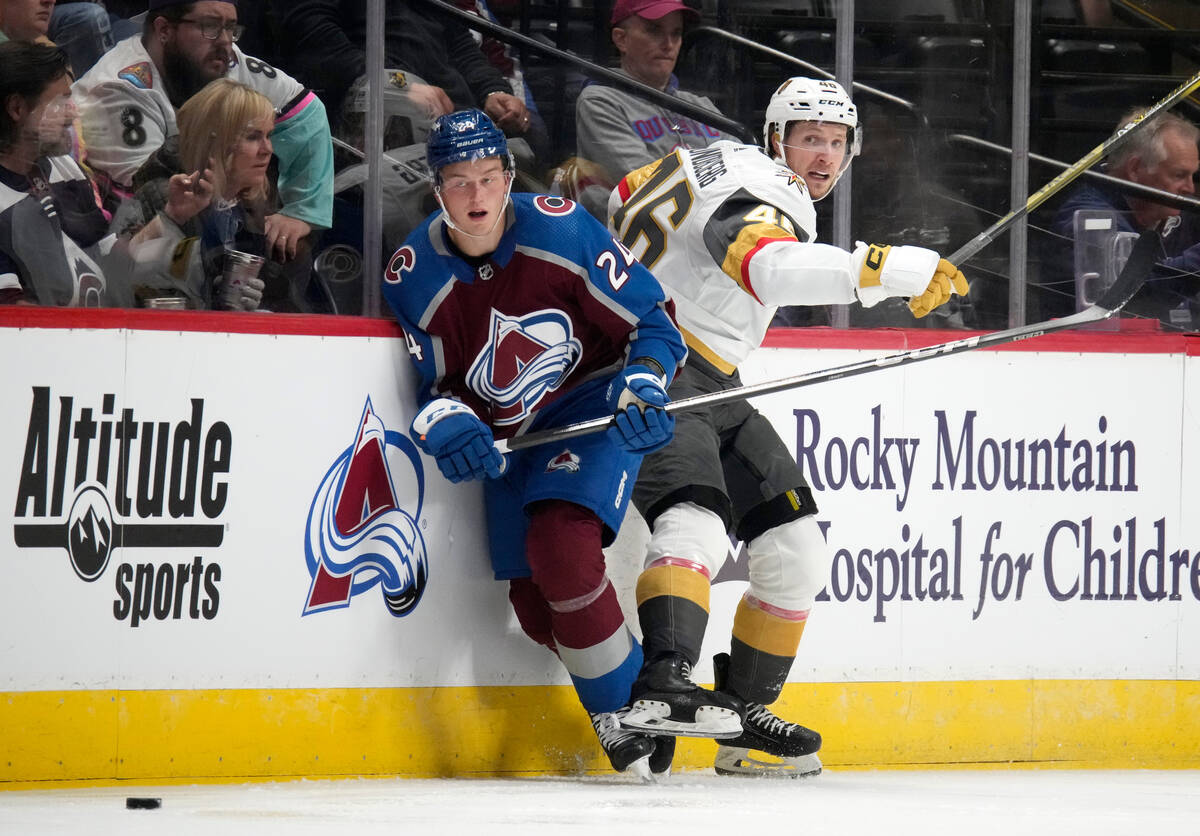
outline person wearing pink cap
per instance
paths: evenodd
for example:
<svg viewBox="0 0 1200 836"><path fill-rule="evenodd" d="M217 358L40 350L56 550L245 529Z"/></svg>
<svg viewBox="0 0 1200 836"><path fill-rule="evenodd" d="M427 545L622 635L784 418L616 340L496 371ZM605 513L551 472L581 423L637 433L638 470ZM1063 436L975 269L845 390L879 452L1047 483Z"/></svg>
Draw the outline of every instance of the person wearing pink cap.
<svg viewBox="0 0 1200 836"><path fill-rule="evenodd" d="M741 140L615 87L592 83L584 88L576 104L577 156L602 166L612 184L629 172L658 159L679 148L701 149L721 139ZM708 98L681 90L674 74L685 24L699 22L700 14L679 0L616 0L611 17L611 38L620 55L620 71L633 79L687 102L716 111L716 106ZM597 206L584 193L580 198L588 208L603 217L608 190L603 188Z"/></svg>

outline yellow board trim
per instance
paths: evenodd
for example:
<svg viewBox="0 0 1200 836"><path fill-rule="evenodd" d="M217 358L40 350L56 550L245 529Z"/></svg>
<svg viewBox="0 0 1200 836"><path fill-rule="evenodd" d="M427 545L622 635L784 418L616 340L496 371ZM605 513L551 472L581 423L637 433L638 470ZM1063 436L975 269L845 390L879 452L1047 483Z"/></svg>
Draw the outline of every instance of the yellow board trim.
<svg viewBox="0 0 1200 836"><path fill-rule="evenodd" d="M75 782L87 783L258 780L304 776L395 775L404 777L499 776L522 774L607 773L610 768L570 687L511 687L11 692L0 696L0 789ZM1059 766L1077 768L1200 768L1200 681L1021 680L1009 681L788 684L774 708L780 716L807 724L823 734L822 760L829 767ZM681 739L675 766L681 771L711 768L714 743Z"/></svg>

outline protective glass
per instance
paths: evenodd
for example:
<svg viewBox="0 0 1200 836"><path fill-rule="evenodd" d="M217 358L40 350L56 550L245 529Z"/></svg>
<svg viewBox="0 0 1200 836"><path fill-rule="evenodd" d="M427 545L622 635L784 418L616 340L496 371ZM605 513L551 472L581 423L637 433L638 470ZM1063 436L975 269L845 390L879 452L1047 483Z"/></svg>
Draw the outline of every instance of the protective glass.
<svg viewBox="0 0 1200 836"><path fill-rule="evenodd" d="M779 142L784 149L794 149L815 155L823 154L830 157L840 157L838 168L838 173L843 172L851 162L850 145L846 138L829 136L818 130L809 130L802 128L797 128L790 132L788 137L793 142ZM812 123L819 126L827 123Z"/></svg>

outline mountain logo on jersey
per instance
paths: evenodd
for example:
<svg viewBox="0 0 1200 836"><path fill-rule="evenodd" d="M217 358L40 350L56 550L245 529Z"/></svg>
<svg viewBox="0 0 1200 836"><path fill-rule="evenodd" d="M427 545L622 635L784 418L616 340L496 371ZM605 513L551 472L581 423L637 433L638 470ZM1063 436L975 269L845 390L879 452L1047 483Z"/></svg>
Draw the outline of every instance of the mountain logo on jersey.
<svg viewBox="0 0 1200 836"><path fill-rule="evenodd" d="M489 341L472 364L466 376L467 385L493 405L492 422L500 426L520 424L546 395L559 387L579 362L583 344L574 336L571 320L561 310L547 309L516 317L507 316L493 309L491 313Z"/></svg>
<svg viewBox="0 0 1200 836"><path fill-rule="evenodd" d="M305 555L311 583L302 615L349 606L352 598L379 585L388 611L398 618L414 611L428 582L428 557L425 543L417 525L423 501L424 473L417 448L403 432L387 429L368 396L356 429L354 442L342 452L324 476L310 507L305 534Z"/></svg>
<svg viewBox="0 0 1200 836"><path fill-rule="evenodd" d="M561 471L572 473L577 473L580 469L580 457L569 450L564 450L549 461L546 468L546 472Z"/></svg>

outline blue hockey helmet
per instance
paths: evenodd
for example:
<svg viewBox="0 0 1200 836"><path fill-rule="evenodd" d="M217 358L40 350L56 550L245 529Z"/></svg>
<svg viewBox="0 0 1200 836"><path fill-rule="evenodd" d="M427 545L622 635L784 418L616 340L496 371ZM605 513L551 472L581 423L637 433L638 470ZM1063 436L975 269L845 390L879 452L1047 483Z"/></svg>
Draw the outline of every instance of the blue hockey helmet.
<svg viewBox="0 0 1200 836"><path fill-rule="evenodd" d="M442 116L436 119L428 135L426 146L427 163L434 176L436 182L440 176L440 170L446 166L459 162L496 157L500 158L506 170L513 168L513 162L504 133L496 126L488 115L479 109L466 109Z"/></svg>

